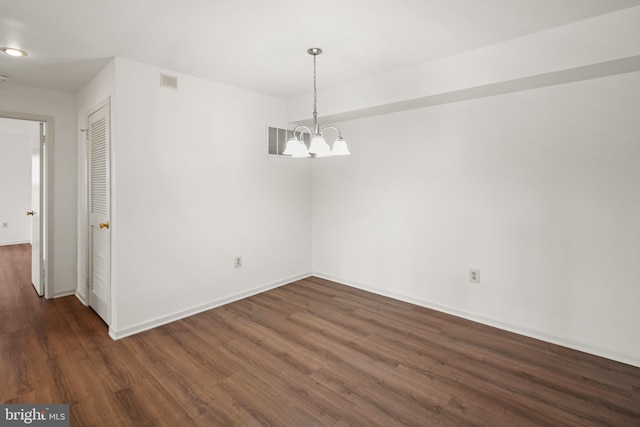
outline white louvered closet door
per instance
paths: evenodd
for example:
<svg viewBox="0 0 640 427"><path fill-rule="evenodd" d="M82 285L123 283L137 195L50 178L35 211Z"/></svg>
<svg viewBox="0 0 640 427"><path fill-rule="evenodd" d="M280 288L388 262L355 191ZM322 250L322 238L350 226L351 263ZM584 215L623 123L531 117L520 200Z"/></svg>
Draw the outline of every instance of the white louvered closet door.
<svg viewBox="0 0 640 427"><path fill-rule="evenodd" d="M107 103L89 116L88 124L89 178L89 245L90 251L89 264L89 304L107 324L110 324L110 300L111 296L110 281L111 228L110 219L110 123L109 104Z"/></svg>

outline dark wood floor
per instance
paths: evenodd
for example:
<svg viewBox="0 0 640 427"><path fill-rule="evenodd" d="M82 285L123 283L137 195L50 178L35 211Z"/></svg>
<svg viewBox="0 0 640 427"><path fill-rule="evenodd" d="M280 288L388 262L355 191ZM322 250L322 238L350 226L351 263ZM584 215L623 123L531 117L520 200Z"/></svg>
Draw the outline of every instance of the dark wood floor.
<svg viewBox="0 0 640 427"><path fill-rule="evenodd" d="M0 246L0 403L70 403L71 426L423 426L437 425L530 426L640 425L640 369L499 330L313 277L116 342L108 338L106 326L74 297L47 300L37 297L29 279L30 245Z"/></svg>

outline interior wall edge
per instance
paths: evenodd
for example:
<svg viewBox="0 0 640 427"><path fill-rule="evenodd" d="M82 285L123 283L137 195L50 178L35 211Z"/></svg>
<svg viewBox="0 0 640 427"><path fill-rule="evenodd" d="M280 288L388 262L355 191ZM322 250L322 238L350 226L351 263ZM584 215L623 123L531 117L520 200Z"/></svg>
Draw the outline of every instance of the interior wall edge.
<svg viewBox="0 0 640 427"><path fill-rule="evenodd" d="M312 276L327 280L397 300L455 316L496 328L553 344L623 363L640 368L640 355L629 354L557 336L532 329L486 317L477 315L473 313L438 304L404 295L391 292L364 284L351 281L314 271Z"/></svg>

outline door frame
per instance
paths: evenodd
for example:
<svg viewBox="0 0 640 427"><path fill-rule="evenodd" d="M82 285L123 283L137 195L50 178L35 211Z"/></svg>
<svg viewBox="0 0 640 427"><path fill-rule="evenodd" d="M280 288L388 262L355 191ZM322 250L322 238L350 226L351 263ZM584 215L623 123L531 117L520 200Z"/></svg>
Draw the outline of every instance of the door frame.
<svg viewBox="0 0 640 427"><path fill-rule="evenodd" d="M3 111L0 110L0 117L9 119L24 120L45 123L46 129L44 143L41 143L41 159L41 166L40 183L41 193L45 196L40 198L40 205L38 208L41 215L40 233L41 249L40 257L41 261L41 280L44 280L44 298L49 299L54 297L53 287L50 278L50 273L52 270L54 254L53 255L52 222L52 217L51 213L52 203L53 173L54 164L53 159L54 137L54 118L50 116L26 113ZM43 259L42 247L47 257ZM41 244L45 241L45 247Z"/></svg>

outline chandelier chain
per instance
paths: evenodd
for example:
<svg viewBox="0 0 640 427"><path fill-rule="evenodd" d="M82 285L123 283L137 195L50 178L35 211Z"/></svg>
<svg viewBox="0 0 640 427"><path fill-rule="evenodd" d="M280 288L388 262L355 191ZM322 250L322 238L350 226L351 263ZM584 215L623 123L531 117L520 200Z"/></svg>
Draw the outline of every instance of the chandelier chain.
<svg viewBox="0 0 640 427"><path fill-rule="evenodd" d="M317 80L316 63L316 59L317 55L313 54L314 72L313 78L314 92L314 96L313 115L315 119L317 116Z"/></svg>

